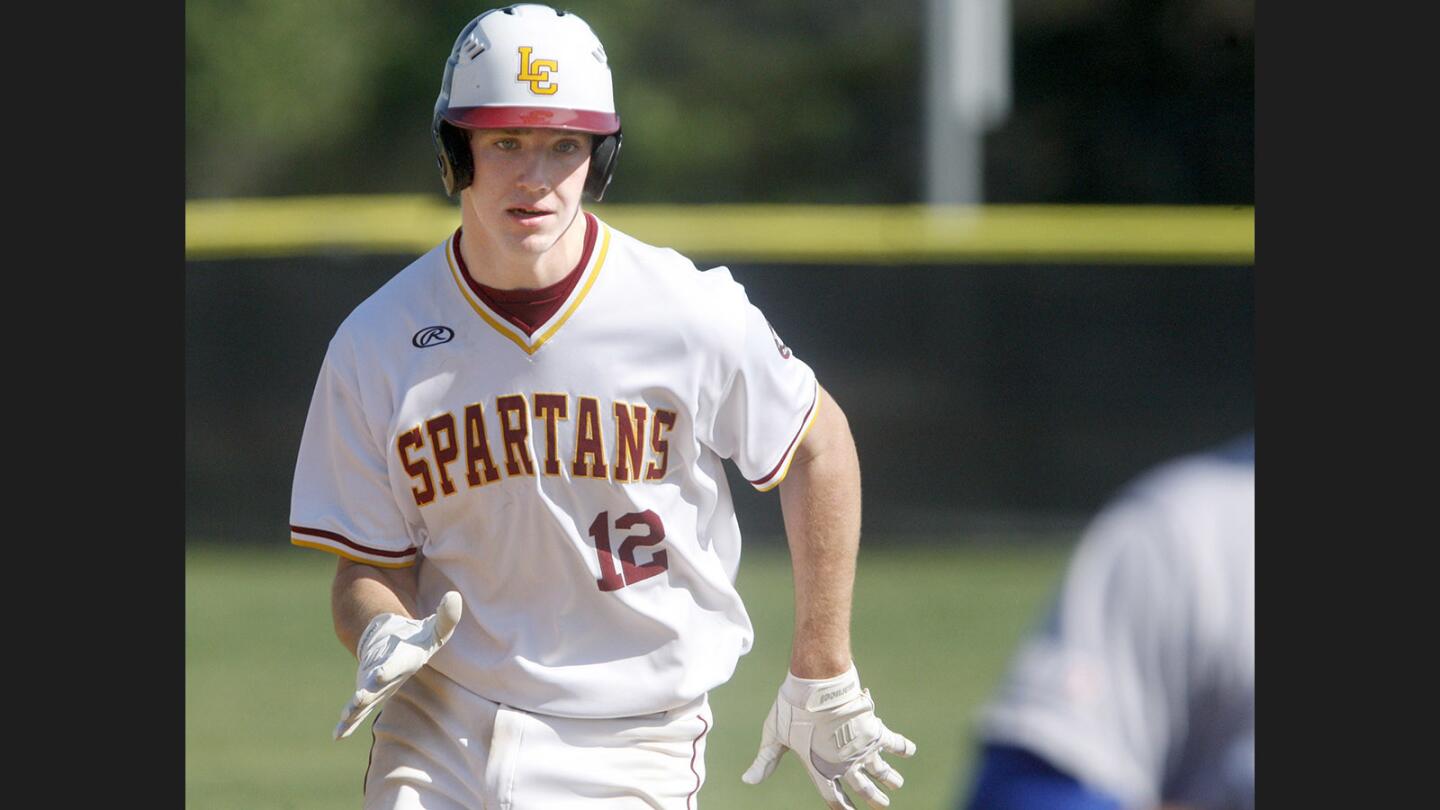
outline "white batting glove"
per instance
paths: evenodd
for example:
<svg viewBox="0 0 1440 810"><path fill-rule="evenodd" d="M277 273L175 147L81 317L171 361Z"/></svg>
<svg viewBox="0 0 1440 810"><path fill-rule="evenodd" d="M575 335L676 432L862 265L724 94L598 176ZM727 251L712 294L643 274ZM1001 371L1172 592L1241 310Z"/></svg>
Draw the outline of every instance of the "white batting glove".
<svg viewBox="0 0 1440 810"><path fill-rule="evenodd" d="M359 664L357 674L357 689L341 713L341 720L332 733L336 740L349 736L359 724L427 662L450 637L461 615L462 601L458 591L449 591L443 596L435 613L421 620L406 618L393 613L382 613L373 618L364 631L357 646Z"/></svg>
<svg viewBox="0 0 1440 810"><path fill-rule="evenodd" d="M829 679L800 679L789 673L764 723L759 754L741 778L747 784L758 784L772 773L785 750L794 750L830 810L856 810L842 787L842 783L861 795L872 808L887 808L891 800L870 780L872 776L887 788L896 789L903 785L903 777L880 758L883 751L910 758L916 750L915 744L903 736L889 730L875 714L869 690L862 690L854 664L846 673Z"/></svg>

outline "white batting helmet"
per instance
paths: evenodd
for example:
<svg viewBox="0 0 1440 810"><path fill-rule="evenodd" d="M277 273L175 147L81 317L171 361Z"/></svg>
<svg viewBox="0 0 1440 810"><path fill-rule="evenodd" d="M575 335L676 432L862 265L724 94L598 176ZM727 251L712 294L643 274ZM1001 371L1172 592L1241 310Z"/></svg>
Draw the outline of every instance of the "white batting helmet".
<svg viewBox="0 0 1440 810"><path fill-rule="evenodd" d="M465 128L552 128L591 133L596 136L585 190L594 200L600 200L612 176L621 141L620 119L615 111L611 75L603 47L587 23L574 14L537 4L520 4L487 11L466 24L448 57L432 120L432 135L446 192L451 196L472 183L473 166Z"/></svg>

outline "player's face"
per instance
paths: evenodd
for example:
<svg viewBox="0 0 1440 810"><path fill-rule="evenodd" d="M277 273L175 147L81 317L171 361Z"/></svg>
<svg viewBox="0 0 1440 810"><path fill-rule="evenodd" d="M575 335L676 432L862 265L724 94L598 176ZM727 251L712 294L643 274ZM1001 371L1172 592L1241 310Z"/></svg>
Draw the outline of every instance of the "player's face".
<svg viewBox="0 0 1440 810"><path fill-rule="evenodd" d="M464 196L474 219L488 242L498 247L537 254L550 250L574 220L579 211L591 153L591 134L540 128L534 129L473 130L470 140L475 175Z"/></svg>

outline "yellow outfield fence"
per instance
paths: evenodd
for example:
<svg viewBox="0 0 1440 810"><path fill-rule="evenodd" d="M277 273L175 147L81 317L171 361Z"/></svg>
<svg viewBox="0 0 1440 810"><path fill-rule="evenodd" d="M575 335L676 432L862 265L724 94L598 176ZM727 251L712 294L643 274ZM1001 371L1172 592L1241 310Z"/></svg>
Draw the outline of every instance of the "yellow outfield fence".
<svg viewBox="0 0 1440 810"><path fill-rule="evenodd" d="M641 240L696 256L713 256L741 262L905 264L922 263L1029 263L1252 264L1254 259L1254 206L848 205L733 204L596 204L587 206L610 225ZM459 224L457 202L434 195L340 196L189 200L185 206L185 256L193 260L351 253L421 253L435 246Z"/></svg>

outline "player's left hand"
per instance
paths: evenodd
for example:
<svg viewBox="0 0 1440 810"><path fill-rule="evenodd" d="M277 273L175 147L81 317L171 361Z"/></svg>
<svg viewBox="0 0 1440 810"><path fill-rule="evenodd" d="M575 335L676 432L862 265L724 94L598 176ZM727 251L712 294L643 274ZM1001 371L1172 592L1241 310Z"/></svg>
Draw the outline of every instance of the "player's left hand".
<svg viewBox="0 0 1440 810"><path fill-rule="evenodd" d="M423 619L412 619L392 613L382 613L372 619L363 633L357 646L359 665L357 673L357 689L341 713L341 720L334 730L333 737L338 740L349 736L359 724L427 662L450 637L461 615L462 601L458 591L448 591L442 598L435 613Z"/></svg>
<svg viewBox="0 0 1440 810"><path fill-rule="evenodd" d="M870 776L891 790L901 787L904 778L881 758L882 751L910 758L916 751L915 743L888 729L876 715L869 691L861 689L857 671L853 666L839 677L818 680L800 679L789 673L766 719L758 755L741 779L748 784L757 784L770 775L786 749L794 750L830 810L856 810L842 787L854 789L872 808L887 808L891 800L872 782Z"/></svg>

